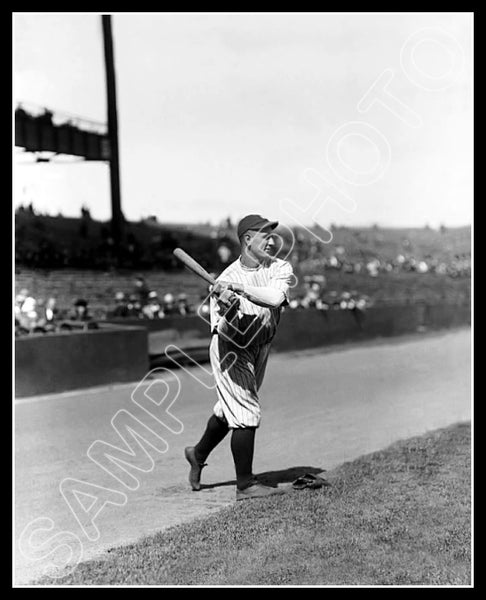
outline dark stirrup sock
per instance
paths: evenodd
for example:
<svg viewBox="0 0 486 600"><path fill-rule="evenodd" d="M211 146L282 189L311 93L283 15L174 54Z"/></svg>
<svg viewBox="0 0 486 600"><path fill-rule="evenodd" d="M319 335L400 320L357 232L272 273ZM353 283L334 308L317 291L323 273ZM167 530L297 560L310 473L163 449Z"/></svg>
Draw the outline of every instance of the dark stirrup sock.
<svg viewBox="0 0 486 600"><path fill-rule="evenodd" d="M201 439L195 447L195 452L198 462L204 463L210 453L225 437L229 430L227 424L213 414L208 421L206 429Z"/></svg>
<svg viewBox="0 0 486 600"><path fill-rule="evenodd" d="M241 490L247 487L254 479L252 471L254 448L254 444L256 427L249 428L233 429L231 439L231 446L237 479L237 488Z"/></svg>

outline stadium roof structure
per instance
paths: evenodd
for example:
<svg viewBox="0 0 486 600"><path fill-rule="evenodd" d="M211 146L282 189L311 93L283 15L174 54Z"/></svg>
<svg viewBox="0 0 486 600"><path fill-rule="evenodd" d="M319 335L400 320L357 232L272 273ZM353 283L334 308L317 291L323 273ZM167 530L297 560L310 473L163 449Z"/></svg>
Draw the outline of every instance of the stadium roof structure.
<svg viewBox="0 0 486 600"><path fill-rule="evenodd" d="M51 152L55 155L62 154L76 156L92 161L110 161L110 143L106 125L78 117L57 112L56 113L46 108L42 109L33 105L27 107L25 103L18 105L15 111L15 146L23 148L26 152Z"/></svg>
<svg viewBox="0 0 486 600"><path fill-rule="evenodd" d="M59 121L59 116L44 108L40 114L29 112L20 104L15 111L15 145L23 148L27 151L37 153L45 151L82 157L87 160L106 161L110 168L111 202L112 213L111 226L115 249L118 259L125 220L121 206L119 166L118 129L113 41L111 22L111 15L104 13L101 17L106 74L107 114L107 125L95 124L87 119L71 118ZM50 162L51 158L38 157L38 162Z"/></svg>

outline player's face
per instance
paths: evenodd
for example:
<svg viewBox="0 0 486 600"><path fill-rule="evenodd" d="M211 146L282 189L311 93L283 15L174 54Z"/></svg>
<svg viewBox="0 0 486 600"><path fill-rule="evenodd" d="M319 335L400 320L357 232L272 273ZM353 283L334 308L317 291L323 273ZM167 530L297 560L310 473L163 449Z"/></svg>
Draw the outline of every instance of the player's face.
<svg viewBox="0 0 486 600"><path fill-rule="evenodd" d="M252 236L248 248L252 255L261 262L264 262L268 260L273 256L272 249L274 245L274 241L271 235L271 230L263 231L259 231L251 232Z"/></svg>

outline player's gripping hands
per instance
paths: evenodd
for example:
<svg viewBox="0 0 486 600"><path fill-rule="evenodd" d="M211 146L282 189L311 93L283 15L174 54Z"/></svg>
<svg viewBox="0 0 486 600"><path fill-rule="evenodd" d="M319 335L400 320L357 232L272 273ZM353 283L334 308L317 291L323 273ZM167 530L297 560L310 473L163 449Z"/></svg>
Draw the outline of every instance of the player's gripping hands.
<svg viewBox="0 0 486 600"><path fill-rule="evenodd" d="M224 316L228 319L232 319L236 314L239 307L239 299L230 286L232 285L225 282L216 282L216 284L210 288L211 294L217 297L218 310L221 316Z"/></svg>
<svg viewBox="0 0 486 600"><path fill-rule="evenodd" d="M210 288L211 293L218 295L225 291L229 291L241 293L245 290L243 284L231 282L223 281L216 281L215 285Z"/></svg>

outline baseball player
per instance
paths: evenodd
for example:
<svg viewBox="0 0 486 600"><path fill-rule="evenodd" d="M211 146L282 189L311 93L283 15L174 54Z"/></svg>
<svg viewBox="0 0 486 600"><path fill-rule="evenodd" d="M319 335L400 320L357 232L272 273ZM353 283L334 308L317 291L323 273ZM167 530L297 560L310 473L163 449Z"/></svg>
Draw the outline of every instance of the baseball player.
<svg viewBox="0 0 486 600"><path fill-rule="evenodd" d="M217 386L217 400L203 436L196 446L185 448L185 456L191 466L189 480L193 490L199 490L202 469L209 454L231 430L231 449L234 461L237 481L236 499L240 500L282 493L279 489L263 485L257 481L252 471L255 433L260 424L261 414L258 392L262 383L272 340L276 332L282 307L289 302L289 290L293 277L292 266L287 262L269 255L269 251L273 243L272 232L279 224L275 221L270 221L258 215L248 215L239 222L237 232L241 247L241 253L238 259L228 266L218 278L213 288L210 303L211 339L209 351L211 364Z"/></svg>

